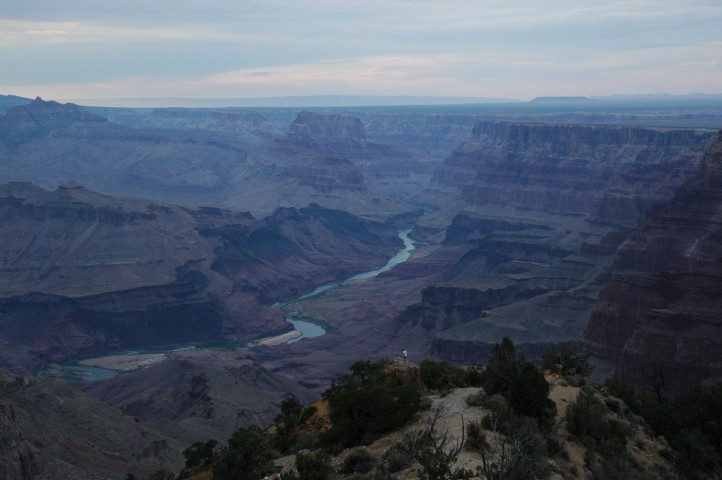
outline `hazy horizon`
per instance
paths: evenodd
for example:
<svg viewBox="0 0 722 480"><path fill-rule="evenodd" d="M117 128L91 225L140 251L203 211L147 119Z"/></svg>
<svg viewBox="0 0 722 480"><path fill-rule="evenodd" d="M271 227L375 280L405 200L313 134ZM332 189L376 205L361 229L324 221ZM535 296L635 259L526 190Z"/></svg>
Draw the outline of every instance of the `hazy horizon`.
<svg viewBox="0 0 722 480"><path fill-rule="evenodd" d="M234 2L228 0L156 2L130 1L119 3L95 2L90 0L38 1L5 4L0 19L0 60L5 67L0 78L0 93L56 100L170 98L192 99L297 97L323 95L453 97L530 100L540 96L594 96L663 93L681 95L696 92L722 94L722 5L717 0L604 2L561 0L534 2L404 0L355 2L278 0Z"/></svg>

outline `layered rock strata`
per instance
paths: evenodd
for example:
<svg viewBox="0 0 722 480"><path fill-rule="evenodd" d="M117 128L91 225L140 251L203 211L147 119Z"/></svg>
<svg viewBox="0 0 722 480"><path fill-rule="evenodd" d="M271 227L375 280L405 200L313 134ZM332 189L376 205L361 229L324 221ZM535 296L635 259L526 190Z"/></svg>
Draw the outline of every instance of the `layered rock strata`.
<svg viewBox="0 0 722 480"><path fill-rule="evenodd" d="M468 252L454 265L444 271L443 280L423 290L422 299L397 318L396 332L408 327L425 337L430 352L440 357L466 361L482 360L490 345L509 334L517 343L545 344L576 340L584 329L600 289L613 279L608 273L616 251L640 216L657 202L671 197L680 184L699 173L704 151L715 137L708 131L577 125L551 125L494 121L478 121L470 139L458 146L435 176L437 181L459 187L460 197L471 205L465 214L456 216L447 229L442 248L467 244ZM461 299L474 297L470 303Z"/></svg>
<svg viewBox="0 0 722 480"><path fill-rule="evenodd" d="M626 241L620 245L614 264L614 273L619 276L612 285L601 292L599 302L592 315L584 337L587 346L594 355L617 364L616 375L620 380L641 389L652 390L662 396L671 396L687 390L701 382L716 382L722 380L722 366L719 355L722 344L722 261L722 134L704 157L701 176L683 185L672 199L653 208Z"/></svg>
<svg viewBox="0 0 722 480"><path fill-rule="evenodd" d="M335 146L352 145L365 140L365 132L360 122L356 118L335 116L329 117L302 111L296 118L285 135L275 138L265 146L255 160L254 175L273 178L293 178L318 190L327 191L335 189L348 190L366 189L362 172L337 148L330 148Z"/></svg>
<svg viewBox="0 0 722 480"><path fill-rule="evenodd" d="M587 125L557 125L525 123L480 121L475 125L470 139L461 144L446 161L436 175L438 181L461 186L461 197L474 204L512 204L532 209L564 213L589 214L608 194L631 201L634 214L638 215L658 198L670 198L679 185L696 174L704 151L714 137L706 131Z"/></svg>

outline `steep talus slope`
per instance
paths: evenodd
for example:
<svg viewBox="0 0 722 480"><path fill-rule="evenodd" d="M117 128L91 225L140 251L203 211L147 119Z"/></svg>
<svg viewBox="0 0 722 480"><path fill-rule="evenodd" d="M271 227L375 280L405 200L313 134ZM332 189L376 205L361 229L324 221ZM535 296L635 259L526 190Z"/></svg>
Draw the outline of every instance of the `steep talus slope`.
<svg viewBox="0 0 722 480"><path fill-rule="evenodd" d="M197 222L191 213L181 208L154 204L143 200L123 199L98 194L70 181L51 193L30 183L12 183L0 186L0 208L2 212L1 246L3 267L0 271L0 294L4 296L35 291L72 296L96 294L176 281L176 268L190 262L208 260L213 248L205 244L195 229Z"/></svg>
<svg viewBox="0 0 722 480"><path fill-rule="evenodd" d="M145 476L160 468L177 469L183 464L179 453L184 444L151 428L131 417L123 415L119 410L89 397L67 383L44 379L26 379L11 376L0 370L0 475L7 480L39 478L123 479L130 472Z"/></svg>
<svg viewBox="0 0 722 480"><path fill-rule="evenodd" d="M415 160L407 151L379 142L371 137L367 129L360 120L354 117L338 115L323 115L310 112L301 112L291 125L288 135L300 144L306 143L317 148L327 148L347 158L356 166L361 168L365 176L372 176L381 177L391 174L404 175L426 172L421 162Z"/></svg>
<svg viewBox="0 0 722 480"><path fill-rule="evenodd" d="M392 145L401 146L406 149L413 152L414 156L424 162L433 163L439 163L451 153L461 141L468 137L476 121L477 115L465 114L425 113L424 112L404 113L386 112L371 112L356 113L364 124L367 130L377 141Z"/></svg>
<svg viewBox="0 0 722 480"><path fill-rule="evenodd" d="M385 144L373 138L358 118L344 115L300 112L282 135L260 113L241 110L202 110L172 109L142 110L83 108L76 105L46 102L39 98L27 104L13 107L0 119L0 182L29 181L48 189L72 179L105 194L142 197L189 205L211 205L252 212L257 216L266 216L279 206L299 208L314 203L359 214L386 217L429 205L429 201L417 195L428 183L433 169L441 158L418 160L397 137L395 145ZM95 113L103 113L119 124ZM449 191L437 185L436 190Z"/></svg>
<svg viewBox="0 0 722 480"><path fill-rule="evenodd" d="M234 280L236 290L253 293L265 303L272 303L301 294L322 284L347 277L359 272L361 265L375 266L383 263L397 251L402 243L395 234L394 228L384 224L364 220L342 211L327 209L313 204L302 209L280 208L254 228L246 230L233 225L203 233L212 236L217 235L222 244L217 250L213 269Z"/></svg>
<svg viewBox="0 0 722 480"><path fill-rule="evenodd" d="M672 199L653 208L627 240L619 247L614 266L616 281L600 293L600 298L584 334L585 343L592 353L616 364L618 379L642 389L654 389L665 395L680 393L701 382L716 382L722 380L722 367L719 362L719 352L722 347L722 228L722 135L705 155L701 176L684 184Z"/></svg>
<svg viewBox="0 0 722 480"><path fill-rule="evenodd" d="M19 105L23 105L28 103L32 101L32 99L11 95L0 95L0 114L4 114L8 109Z"/></svg>
<svg viewBox="0 0 722 480"><path fill-rule="evenodd" d="M231 281L211 271L214 244L203 239L196 229L201 221L213 221L203 210L194 212L177 207L100 195L73 183L66 184L52 193L25 182L0 186L2 257L0 303L0 338L11 344L0 352L4 365L26 372L47 361L57 361L78 355L100 353L110 349L184 342L217 340L226 326L244 324L244 319L228 315L220 300L231 292ZM227 214L226 221L251 222L251 216ZM276 329L284 324L279 317Z"/></svg>

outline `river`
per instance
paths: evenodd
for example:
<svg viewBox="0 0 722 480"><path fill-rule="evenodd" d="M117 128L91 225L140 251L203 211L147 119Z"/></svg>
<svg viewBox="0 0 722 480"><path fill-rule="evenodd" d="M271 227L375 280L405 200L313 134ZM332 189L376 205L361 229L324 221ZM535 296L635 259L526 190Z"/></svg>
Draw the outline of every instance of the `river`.
<svg viewBox="0 0 722 480"><path fill-rule="evenodd" d="M327 283L289 301L274 304L273 308L282 308L297 302L309 299L317 296L331 289L371 278L390 270L397 265L408 260L415 249L415 242L408 236L414 228L410 228L399 233L398 236L403 241L404 245L398 253L388 260L384 266L374 270L357 274L341 281ZM301 336L291 339L286 343L294 343L304 338L311 338L320 336L326 333L325 329L308 318L295 316L288 316L287 321L293 324L295 329L301 333Z"/></svg>
<svg viewBox="0 0 722 480"><path fill-rule="evenodd" d="M344 280L325 284L307 293L287 301L274 304L271 308L283 308L297 302L315 297L328 290L344 285L350 284L372 278L391 269L395 266L408 260L415 249L415 242L408 236L413 229L409 228L397 234L404 244L403 248L383 266L377 269L355 275ZM112 377L120 373L119 371L79 364L76 360L61 364L57 364L40 375L45 375L72 380L94 381ZM325 334L326 330L309 318L292 316L288 315L287 321L293 324L295 330L301 332L301 336L291 339L286 343L293 343L305 338L317 337ZM184 349L203 348L189 345L165 350L148 350L154 353L170 353ZM145 351L133 351L113 354L114 355L133 355L145 353Z"/></svg>

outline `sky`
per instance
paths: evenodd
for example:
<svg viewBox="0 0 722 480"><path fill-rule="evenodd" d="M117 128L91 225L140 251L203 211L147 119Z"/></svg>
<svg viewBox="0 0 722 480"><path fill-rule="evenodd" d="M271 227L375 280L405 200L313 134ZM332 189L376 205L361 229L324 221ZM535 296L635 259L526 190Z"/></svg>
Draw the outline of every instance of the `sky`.
<svg viewBox="0 0 722 480"><path fill-rule="evenodd" d="M0 0L0 93L57 100L112 98L245 98L320 95L408 95L530 99L540 96L664 93L722 93L722 0L591 1L585 0L505 1L467 0L121 0Z"/></svg>

